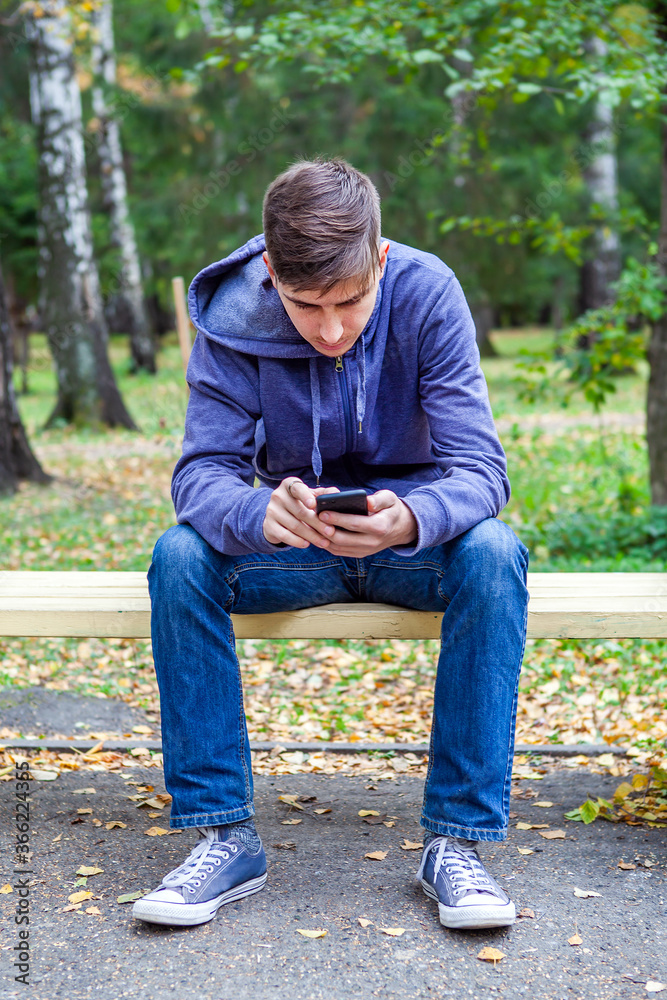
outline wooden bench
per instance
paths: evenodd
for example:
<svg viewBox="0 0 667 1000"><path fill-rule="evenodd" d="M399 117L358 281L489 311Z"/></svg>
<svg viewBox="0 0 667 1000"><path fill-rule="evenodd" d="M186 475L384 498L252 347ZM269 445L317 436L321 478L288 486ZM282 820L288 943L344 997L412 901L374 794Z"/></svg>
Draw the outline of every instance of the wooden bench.
<svg viewBox="0 0 667 1000"><path fill-rule="evenodd" d="M0 636L97 637L145 638L150 636L150 604L146 576L143 572L50 571L1 571L0 576ZM529 597L528 633L529 638L667 638L667 573L528 573ZM235 633L238 639L420 639L439 638L442 615L381 604L351 603L326 605L293 612L233 616Z"/></svg>

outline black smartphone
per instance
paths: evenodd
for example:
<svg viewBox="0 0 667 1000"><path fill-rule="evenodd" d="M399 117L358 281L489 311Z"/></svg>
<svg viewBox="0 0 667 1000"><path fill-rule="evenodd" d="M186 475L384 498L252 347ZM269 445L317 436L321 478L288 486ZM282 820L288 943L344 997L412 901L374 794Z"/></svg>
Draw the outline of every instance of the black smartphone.
<svg viewBox="0 0 667 1000"><path fill-rule="evenodd" d="M332 511L347 514L368 515L366 491L359 489L354 489L333 493L320 495L316 499L316 513L318 514L324 511Z"/></svg>

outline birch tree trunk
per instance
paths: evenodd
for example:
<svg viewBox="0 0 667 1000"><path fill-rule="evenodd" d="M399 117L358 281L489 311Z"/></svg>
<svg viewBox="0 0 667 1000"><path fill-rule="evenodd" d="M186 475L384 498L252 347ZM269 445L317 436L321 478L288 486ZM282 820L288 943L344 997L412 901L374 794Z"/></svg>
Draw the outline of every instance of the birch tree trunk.
<svg viewBox="0 0 667 1000"><path fill-rule="evenodd" d="M10 493L15 491L18 480L26 479L42 483L50 481L51 477L44 472L30 447L17 407L13 384L13 341L9 310L1 268L0 270L0 493Z"/></svg>
<svg viewBox="0 0 667 1000"><path fill-rule="evenodd" d="M113 117L113 104L109 99L109 93L116 84L116 70L113 27L113 11L112 0L103 0L93 15L93 24L98 31L92 50L92 67L95 79L92 94L93 111L99 123L97 132L102 191L105 207L110 217L111 243L118 249L120 260L117 278L117 287L114 291L111 313L118 317L119 332L129 333L133 370L144 369L152 373L156 371L155 348L143 294L140 265L134 230L128 209L127 186L122 154L119 121Z"/></svg>
<svg viewBox="0 0 667 1000"><path fill-rule="evenodd" d="M618 210L617 157L612 108L602 103L599 98L595 101L592 119L586 131L586 142L583 152L583 174L588 190L590 203L600 206L605 212L613 216ZM583 311L600 308L610 303L613 299L611 284L618 279L621 269L621 259L619 237L615 228L607 222L601 222L596 225L591 244L591 258L584 263L582 271L581 306ZM606 44L596 35L586 45L597 62L606 54Z"/></svg>
<svg viewBox="0 0 667 1000"><path fill-rule="evenodd" d="M93 255L91 223L88 209L80 93L75 76L69 10L65 0L49 0L41 4L41 17L26 16L26 32L30 41L30 90L32 114L38 131L40 207L39 216L40 244L40 311L54 359L58 385L58 399L46 426L58 419L79 425L109 424L137 429L119 393L107 354L107 330L103 313L98 274Z"/></svg>

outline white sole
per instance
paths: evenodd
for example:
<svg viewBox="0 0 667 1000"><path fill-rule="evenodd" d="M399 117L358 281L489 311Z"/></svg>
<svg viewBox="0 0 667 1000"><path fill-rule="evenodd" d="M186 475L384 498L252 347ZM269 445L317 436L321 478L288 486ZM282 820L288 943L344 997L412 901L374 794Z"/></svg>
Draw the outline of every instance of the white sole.
<svg viewBox="0 0 667 1000"><path fill-rule="evenodd" d="M213 920L219 907L260 891L266 882L267 876L266 871L264 874L232 888L212 899L198 903L171 903L143 898L136 901L133 906L132 917L152 923L176 926L192 926Z"/></svg>
<svg viewBox="0 0 667 1000"><path fill-rule="evenodd" d="M480 929L507 926L514 924L516 917L515 907L511 899L507 904L452 907L448 907L439 901L436 893L428 882L422 879L421 883L424 893L431 899L438 903L440 923L450 929Z"/></svg>

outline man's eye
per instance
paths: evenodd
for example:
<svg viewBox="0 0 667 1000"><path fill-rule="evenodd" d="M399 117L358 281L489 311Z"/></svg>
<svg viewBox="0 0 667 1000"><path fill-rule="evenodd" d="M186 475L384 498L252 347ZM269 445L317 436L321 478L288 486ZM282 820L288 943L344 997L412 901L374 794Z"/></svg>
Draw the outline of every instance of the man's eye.
<svg viewBox="0 0 667 1000"><path fill-rule="evenodd" d="M298 303L294 303L298 309L307 310L311 309L316 307L314 305Z"/></svg>

